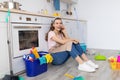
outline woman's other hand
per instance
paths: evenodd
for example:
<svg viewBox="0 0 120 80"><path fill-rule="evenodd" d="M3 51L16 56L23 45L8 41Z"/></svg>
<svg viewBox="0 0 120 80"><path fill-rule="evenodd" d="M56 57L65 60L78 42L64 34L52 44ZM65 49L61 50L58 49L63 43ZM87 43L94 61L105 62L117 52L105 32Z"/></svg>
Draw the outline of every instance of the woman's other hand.
<svg viewBox="0 0 120 80"><path fill-rule="evenodd" d="M80 42L76 39L72 39L73 43L78 44Z"/></svg>

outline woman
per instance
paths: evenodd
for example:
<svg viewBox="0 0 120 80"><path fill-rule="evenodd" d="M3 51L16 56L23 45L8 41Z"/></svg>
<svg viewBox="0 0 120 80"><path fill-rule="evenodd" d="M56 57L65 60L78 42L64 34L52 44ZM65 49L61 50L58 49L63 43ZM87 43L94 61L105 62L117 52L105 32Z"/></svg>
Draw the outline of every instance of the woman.
<svg viewBox="0 0 120 80"><path fill-rule="evenodd" d="M79 65L78 64L78 69L83 71L90 72L94 72L97 67L98 69L98 65L94 64L92 61L87 58L82 49L80 45L78 40L70 38L69 37L67 34L65 27L63 26L61 18L56 18L51 25L50 29L46 35L46 41L48 41L48 44L49 52L52 53L53 60L52 64L56 65L61 64L63 64L69 57L70 56L71 56L77 61Z"/></svg>

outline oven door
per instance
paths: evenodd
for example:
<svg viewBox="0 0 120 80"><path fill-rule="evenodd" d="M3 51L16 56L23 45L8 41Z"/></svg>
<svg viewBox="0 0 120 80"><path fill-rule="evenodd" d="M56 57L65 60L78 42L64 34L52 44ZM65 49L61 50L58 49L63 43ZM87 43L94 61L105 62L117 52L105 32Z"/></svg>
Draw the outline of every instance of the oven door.
<svg viewBox="0 0 120 80"><path fill-rule="evenodd" d="M40 35L41 25L31 24L12 24L12 43L13 49L12 47L13 51L12 52L13 58L17 58L23 56L25 54L29 54L32 47L36 47L38 50L38 52L40 48L39 47L40 45L39 40L40 38L39 37Z"/></svg>

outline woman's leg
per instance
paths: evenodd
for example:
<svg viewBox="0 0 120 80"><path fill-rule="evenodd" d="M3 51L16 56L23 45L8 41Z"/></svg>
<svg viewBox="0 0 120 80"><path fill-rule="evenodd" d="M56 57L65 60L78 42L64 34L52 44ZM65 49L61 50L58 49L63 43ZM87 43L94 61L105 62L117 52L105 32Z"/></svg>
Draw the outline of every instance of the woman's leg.
<svg viewBox="0 0 120 80"><path fill-rule="evenodd" d="M98 65L97 65L87 58L87 56L83 53L84 54L80 55L85 62L86 60L86 63L95 68L98 68ZM81 52L83 51L79 43L77 44L73 44L78 51Z"/></svg>
<svg viewBox="0 0 120 80"><path fill-rule="evenodd" d="M79 63L78 69L84 71L90 72L94 72L95 70L95 69L91 67L84 62L83 61L80 57L79 55L82 55L82 53L78 53L80 52L75 48L75 45L72 45L72 47L71 51L68 51L73 58Z"/></svg>
<svg viewBox="0 0 120 80"><path fill-rule="evenodd" d="M85 54L83 53L81 56L84 61L88 61L89 60Z"/></svg>
<svg viewBox="0 0 120 80"><path fill-rule="evenodd" d="M73 44L77 50L80 54L80 55L84 61L88 61L89 60L85 54L84 54L83 50L80 45L79 43L77 44Z"/></svg>
<svg viewBox="0 0 120 80"><path fill-rule="evenodd" d="M70 56L67 52L68 51L65 51L61 52L51 53L52 58L53 56L53 60L52 64L54 65L58 65L62 64L66 62Z"/></svg>
<svg viewBox="0 0 120 80"><path fill-rule="evenodd" d="M69 50L68 52L72 57L73 58L80 64L83 64L83 62L81 58L78 56L80 55L78 51L76 49L74 45L72 43L72 47L70 52Z"/></svg>

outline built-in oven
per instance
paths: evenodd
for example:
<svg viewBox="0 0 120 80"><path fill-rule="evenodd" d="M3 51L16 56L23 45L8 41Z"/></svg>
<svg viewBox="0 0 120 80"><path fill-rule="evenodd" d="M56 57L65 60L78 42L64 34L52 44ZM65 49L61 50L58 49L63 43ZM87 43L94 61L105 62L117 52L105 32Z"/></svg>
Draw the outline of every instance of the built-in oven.
<svg viewBox="0 0 120 80"><path fill-rule="evenodd" d="M13 53L14 51L13 57L16 58L24 55L25 54L29 54L30 53L30 49L33 47L36 47L39 51L40 47L39 49L40 45L39 41L40 43L39 39L40 41L39 35L40 37L40 30L42 26L37 24L38 25L32 24L17 24L13 23L15 24L12 23L12 28L13 26L12 31L12 36L13 40L12 38L13 43L12 41L13 45Z"/></svg>

